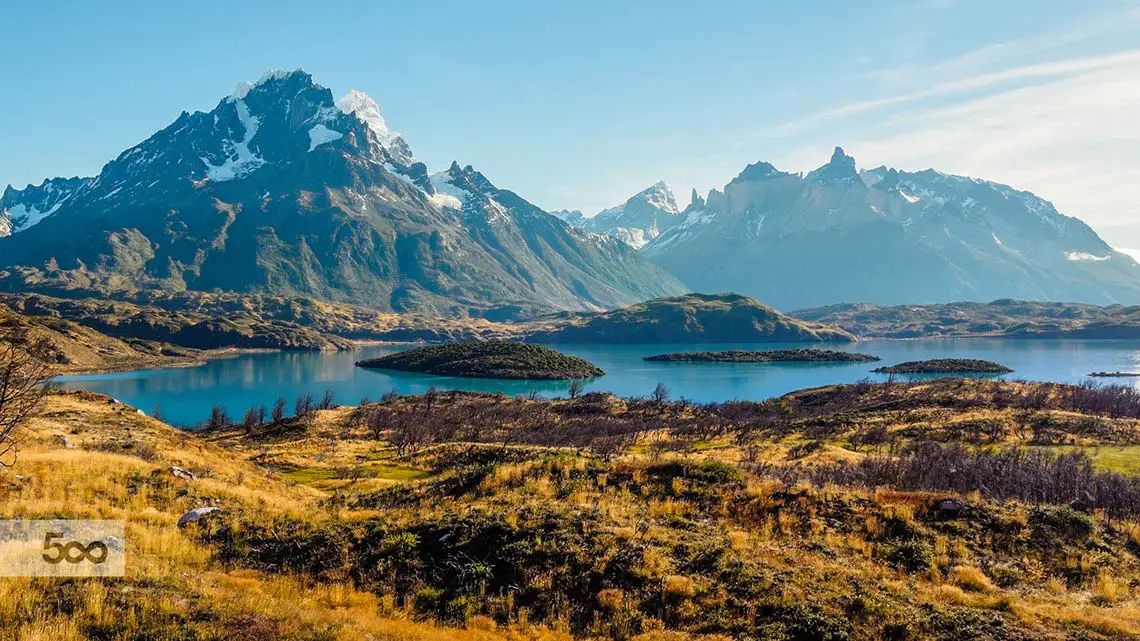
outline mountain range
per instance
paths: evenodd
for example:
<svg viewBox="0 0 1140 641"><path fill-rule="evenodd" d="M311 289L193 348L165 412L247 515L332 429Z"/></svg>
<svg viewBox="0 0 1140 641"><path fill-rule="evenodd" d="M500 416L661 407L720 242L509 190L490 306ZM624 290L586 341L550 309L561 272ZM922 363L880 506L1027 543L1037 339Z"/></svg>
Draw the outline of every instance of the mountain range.
<svg viewBox="0 0 1140 641"><path fill-rule="evenodd" d="M606 309L685 291L681 283L621 241L572 228L509 190L500 189L474 167L455 164L435 174L415 158L405 139L389 129L373 99L355 90L338 100L305 71L272 71L255 83L244 83L209 112L182 113L172 124L117 156L93 178L50 179L22 190L7 188L0 203L0 286L11 291L87 292L153 289L266 293L365 303L381 309L422 311L438 314L508 316L526 309Z"/></svg>
<svg viewBox="0 0 1140 641"><path fill-rule="evenodd" d="M783 310L848 302L894 305L1011 298L1108 304L1140 302L1140 264L1103 241L1091 228L1034 194L989 181L927 170L908 173L884 166L860 171L853 158L837 147L829 162L806 174L783 172L765 161L751 164L723 187L702 197L695 191L682 211L669 187L660 182L589 218L578 211L545 212L516 193L498 187L477 169L454 162L446 170L430 172L399 133L390 130L375 101L357 90L338 98L302 70L269 72L256 83L244 83L208 112L183 113L167 127L123 152L93 177L55 178L0 194L0 290L74 296L148 290L266 294L370 305L378 310L501 319L531 317L551 310L598 311L692 291L741 293Z"/></svg>
<svg viewBox="0 0 1140 641"><path fill-rule="evenodd" d="M663 233L683 221L673 193L664 182L658 182L631 197L622 204L604 210L591 217L586 217L579 211L559 210L552 213L574 227L611 236L639 250Z"/></svg>
<svg viewBox="0 0 1140 641"><path fill-rule="evenodd" d="M1113 249L1082 221L1060 214L1051 203L1033 194L998 183L929 170L908 173L883 166L859 172L854 159L838 147L829 162L805 175L781 171L765 161L751 164L721 190L711 190L705 199L694 193L689 206L678 215L643 219L597 216L574 223L589 230L635 240L632 244L695 291L733 291L752 296L783 310L845 302L916 304L1004 298L1083 302L1101 304L1140 302L1140 266L1129 256Z"/></svg>

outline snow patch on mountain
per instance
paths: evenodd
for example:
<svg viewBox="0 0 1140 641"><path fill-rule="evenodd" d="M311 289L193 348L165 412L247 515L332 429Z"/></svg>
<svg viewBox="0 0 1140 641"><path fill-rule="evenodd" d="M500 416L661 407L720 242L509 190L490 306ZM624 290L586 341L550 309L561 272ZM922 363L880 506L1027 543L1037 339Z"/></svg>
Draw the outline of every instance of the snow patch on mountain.
<svg viewBox="0 0 1140 641"><path fill-rule="evenodd" d="M62 203L57 203L45 211L41 211L33 206L19 205L6 209L5 212L10 223L13 233L23 231L37 224L49 216L55 213L60 207Z"/></svg>
<svg viewBox="0 0 1140 641"><path fill-rule="evenodd" d="M453 184L450 180L451 176L447 171L434 173L429 176L430 183L435 189L437 193L428 196L429 201L441 208L462 209L465 202L472 194L468 191Z"/></svg>
<svg viewBox="0 0 1140 641"><path fill-rule="evenodd" d="M1066 259L1073 262L1087 261L1098 262L1110 260L1111 255L1100 256L1085 252L1074 252L1070 251L1065 253Z"/></svg>
<svg viewBox="0 0 1140 641"><path fill-rule="evenodd" d="M666 183L659 181L636 197L642 197L647 203L656 208L665 212L673 214L680 213L672 192Z"/></svg>
<svg viewBox="0 0 1140 641"><path fill-rule="evenodd" d="M312 151L319 146L339 139L343 137L342 133L330 129L323 124L317 124L309 130L310 144L309 151Z"/></svg>
<svg viewBox="0 0 1140 641"><path fill-rule="evenodd" d="M243 138L239 143L227 139L223 144L228 158L221 165L213 165L207 158L200 158L207 167L207 176L217 182L223 182L246 176L265 164L265 160L256 154L250 149L249 145L258 130L259 122L258 118L253 116L243 99L236 99L234 102L238 117L245 130Z"/></svg>
<svg viewBox="0 0 1140 641"><path fill-rule="evenodd" d="M93 182L90 178L58 178L44 180L40 185L29 185L20 191L9 186L0 195L0 237L11 235L24 231L38 224L58 211L60 207L77 195L89 189Z"/></svg>

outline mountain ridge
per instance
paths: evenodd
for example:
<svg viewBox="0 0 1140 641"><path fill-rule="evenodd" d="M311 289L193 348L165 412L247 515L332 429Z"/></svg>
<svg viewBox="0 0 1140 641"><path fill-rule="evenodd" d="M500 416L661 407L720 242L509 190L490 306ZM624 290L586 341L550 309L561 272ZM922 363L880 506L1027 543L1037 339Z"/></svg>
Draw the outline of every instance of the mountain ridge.
<svg viewBox="0 0 1140 641"><path fill-rule="evenodd" d="M714 189L683 212L683 220L646 244L641 251L697 291L735 291L756 297L782 310L838 303L921 304L1009 297L1094 303L1140 302L1140 264L1109 246L1086 223L1060 213L1047 199L999 183L929 170L910 172L883 167L859 171L853 158L837 147L828 163L804 175L783 172L766 162L752 163L721 190Z"/></svg>
<svg viewBox="0 0 1140 641"><path fill-rule="evenodd" d="M388 129L375 102L358 91L339 100L304 71L271 71L254 83L244 83L209 112L182 113L172 124L114 158L97 176L54 211L0 243L0 286L8 290L213 290L310 296L330 300L367 302L382 309L424 311L442 315L463 315L506 307L584 310L606 308L685 291L680 283L628 247L593 234L573 230L511 191L498 188L470 165L433 173L414 157L403 138Z"/></svg>
<svg viewBox="0 0 1140 641"><path fill-rule="evenodd" d="M591 217L586 217L578 210L560 210L552 213L572 226L616 238L636 249L640 249L662 233L680 222L682 218L673 192L663 181L659 181L633 195L621 204L603 210Z"/></svg>

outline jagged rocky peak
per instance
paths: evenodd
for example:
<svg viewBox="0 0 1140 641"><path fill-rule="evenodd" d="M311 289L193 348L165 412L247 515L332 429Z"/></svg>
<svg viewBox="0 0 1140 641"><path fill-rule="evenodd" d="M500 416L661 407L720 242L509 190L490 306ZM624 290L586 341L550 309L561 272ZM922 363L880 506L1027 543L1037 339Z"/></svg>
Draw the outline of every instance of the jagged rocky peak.
<svg viewBox="0 0 1140 641"><path fill-rule="evenodd" d="M90 187L94 179L83 177L45 179L40 185L28 185L23 189L17 189L9 184L0 197L0 236L5 236L23 231L37 224L54 213L66 202Z"/></svg>
<svg viewBox="0 0 1140 641"><path fill-rule="evenodd" d="M828 185L855 181L859 179L855 159L845 153L842 147L836 146L829 162L821 167L807 174L806 180L817 184Z"/></svg>
<svg viewBox="0 0 1140 641"><path fill-rule="evenodd" d="M81 290L150 289L255 291L355 302L387 309L463 314L509 305L559 309L600 309L685 291L678 281L622 244L591 234L573 233L517 194L498 188L474 168L456 163L435 174L415 159L400 135L389 129L375 100L356 90L338 99L300 69L269 72L255 82L243 83L207 112L181 112L172 124L120 154L61 205L51 180L45 188L6 191L0 231L7 233L33 213L41 221L18 237L0 238L0 286L6 289L61 288Z"/></svg>
<svg viewBox="0 0 1140 641"><path fill-rule="evenodd" d="M700 209L705 207L706 203L704 199L699 194L695 187L691 191L690 203L685 211L691 211Z"/></svg>
<svg viewBox="0 0 1140 641"><path fill-rule="evenodd" d="M573 227L582 227L586 219L584 213L580 210L559 209L551 211L549 213L565 222Z"/></svg>
<svg viewBox="0 0 1140 641"><path fill-rule="evenodd" d="M631 197L627 202L626 206L635 201L641 201L660 211L675 214L679 212L675 197L672 191L666 183L662 181L658 181L649 187Z"/></svg>
<svg viewBox="0 0 1140 641"><path fill-rule="evenodd" d="M354 89L335 102L337 106L344 113L354 115L365 123L392 156L394 160L404 165L409 165L415 162L414 157L408 145L401 135L389 129L386 121L381 114L379 106L371 97L364 93Z"/></svg>
<svg viewBox="0 0 1140 641"><path fill-rule="evenodd" d="M752 182L792 175L779 170L769 163L762 161L747 165L745 169L735 178L731 182Z"/></svg>

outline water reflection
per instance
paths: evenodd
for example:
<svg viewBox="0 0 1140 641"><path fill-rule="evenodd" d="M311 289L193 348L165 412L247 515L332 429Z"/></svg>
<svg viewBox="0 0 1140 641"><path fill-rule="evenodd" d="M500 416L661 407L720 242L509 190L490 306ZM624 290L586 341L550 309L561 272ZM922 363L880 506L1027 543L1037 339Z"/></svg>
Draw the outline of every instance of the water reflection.
<svg viewBox="0 0 1140 641"><path fill-rule="evenodd" d="M740 399L760 400L801 388L866 379L885 380L887 375L872 374L874 367L930 358L982 358L1004 364L1016 371L1000 378L1078 382L1094 371L1137 370L1140 366L1140 341L1047 341L984 339L869 341L834 348L881 356L882 363L687 363L642 361L643 356L669 352L732 349L779 349L803 345L570 345L552 346L561 351L590 360L608 373L586 384L586 391L605 390L624 396L648 396L658 382L665 382L675 399L682 396L697 401ZM340 404L355 404L363 398L377 399L391 389L401 394L421 393L431 387L524 395L533 390L544 396L565 395L568 382L467 379L355 368L354 361L402 350L408 346L377 346L350 353L263 353L216 360L200 367L147 370L113 374L61 378L61 387L96 391L113 396L147 411L160 404L167 420L189 427L205 419L214 403L226 407L232 416L239 416L251 403L271 406L278 395L286 397L290 409L295 396L308 392L318 396L330 388ZM1134 379L1119 379L1111 382L1134 384Z"/></svg>

